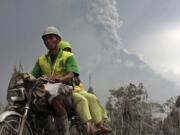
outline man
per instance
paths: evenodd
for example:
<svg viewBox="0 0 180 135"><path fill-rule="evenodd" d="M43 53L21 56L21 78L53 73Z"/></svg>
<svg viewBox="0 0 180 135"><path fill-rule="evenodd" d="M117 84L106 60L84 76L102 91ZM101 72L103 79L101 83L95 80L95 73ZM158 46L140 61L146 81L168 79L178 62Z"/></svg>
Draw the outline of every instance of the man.
<svg viewBox="0 0 180 135"><path fill-rule="evenodd" d="M75 58L73 54L72 53L63 51L59 45L60 43L61 45L61 36L58 29L54 27L48 27L43 31L42 38L45 45L48 50L48 52L46 55L42 55L38 60L36 64L31 73L31 74L37 78L43 75L56 82L61 82L66 84L73 85L73 78L79 75L79 69ZM63 128L64 135L69 135L69 130L67 116L67 112L71 105L71 97L68 97L64 95L59 95L52 99L52 100L50 104L53 108L55 112L55 117L56 123L59 133L60 134Z"/></svg>
<svg viewBox="0 0 180 135"><path fill-rule="evenodd" d="M88 129L90 133L93 132L97 132L97 131L105 134L107 133L111 133L112 131L111 129L106 127L103 123L107 120L107 114L104 108L101 104L97 97L93 94L87 92L84 87L79 77L74 77L75 86L74 89L72 99L73 97L73 103L78 114L82 122L87 123L85 124L90 126L86 128L92 128L92 129ZM68 42L64 42L64 44L60 45L63 51L72 52L72 48L70 44ZM95 129L93 129L92 125L91 120L95 125Z"/></svg>

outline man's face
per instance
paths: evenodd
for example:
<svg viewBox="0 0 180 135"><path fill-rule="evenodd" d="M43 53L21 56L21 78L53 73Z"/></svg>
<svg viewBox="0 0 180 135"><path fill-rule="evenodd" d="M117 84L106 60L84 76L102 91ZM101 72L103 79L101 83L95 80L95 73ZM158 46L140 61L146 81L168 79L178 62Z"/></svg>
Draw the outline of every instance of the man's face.
<svg viewBox="0 0 180 135"><path fill-rule="evenodd" d="M48 50L53 50L57 48L58 46L58 44L60 40L61 39L57 38L59 37L53 34L50 34L42 37L44 42L44 43Z"/></svg>

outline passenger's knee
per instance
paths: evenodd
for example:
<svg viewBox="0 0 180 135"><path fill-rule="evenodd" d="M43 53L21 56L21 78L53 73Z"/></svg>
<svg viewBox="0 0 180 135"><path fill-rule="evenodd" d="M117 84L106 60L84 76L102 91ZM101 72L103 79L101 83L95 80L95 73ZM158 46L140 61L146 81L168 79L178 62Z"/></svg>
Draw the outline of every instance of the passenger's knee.
<svg viewBox="0 0 180 135"><path fill-rule="evenodd" d="M74 93L73 96L73 101L74 105L76 105L80 103L87 103L88 102L86 98L78 93Z"/></svg>
<svg viewBox="0 0 180 135"><path fill-rule="evenodd" d="M89 99L95 101L93 100L98 100L96 96L92 94L90 94L88 95Z"/></svg>
<svg viewBox="0 0 180 135"><path fill-rule="evenodd" d="M84 97L82 95L81 100L81 102L88 103L88 100Z"/></svg>

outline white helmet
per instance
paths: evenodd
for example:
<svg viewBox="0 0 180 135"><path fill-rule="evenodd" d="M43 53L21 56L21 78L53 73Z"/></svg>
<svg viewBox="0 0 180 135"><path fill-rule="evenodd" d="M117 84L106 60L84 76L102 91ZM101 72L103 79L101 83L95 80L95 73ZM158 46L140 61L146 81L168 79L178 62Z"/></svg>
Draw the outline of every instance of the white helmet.
<svg viewBox="0 0 180 135"><path fill-rule="evenodd" d="M43 31L42 36L45 36L50 34L54 34L60 37L61 39L61 36L59 30L55 27L52 26L48 27Z"/></svg>

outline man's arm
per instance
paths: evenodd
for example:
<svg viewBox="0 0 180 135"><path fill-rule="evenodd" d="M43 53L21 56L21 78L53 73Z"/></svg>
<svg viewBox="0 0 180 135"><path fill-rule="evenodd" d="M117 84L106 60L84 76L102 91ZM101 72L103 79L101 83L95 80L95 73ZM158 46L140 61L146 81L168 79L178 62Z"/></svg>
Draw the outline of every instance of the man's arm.
<svg viewBox="0 0 180 135"><path fill-rule="evenodd" d="M71 56L67 59L66 66L68 72L73 72L74 73L74 77L79 76L80 73L79 68L79 67L76 60L74 55Z"/></svg>
<svg viewBox="0 0 180 135"><path fill-rule="evenodd" d="M68 72L67 74L61 77L55 76L50 77L50 79L55 81L56 82L60 82L67 83L73 79L74 77L74 73L72 72Z"/></svg>
<svg viewBox="0 0 180 135"><path fill-rule="evenodd" d="M65 75L61 77L55 76L50 77L50 79L51 79L57 82L61 82L66 83L73 80L74 77L79 76L79 69L78 65L74 56L73 55L69 57L66 62L66 68L67 74L65 74Z"/></svg>
<svg viewBox="0 0 180 135"><path fill-rule="evenodd" d="M33 76L37 78L43 75L42 71L39 65L39 62L37 61L31 73Z"/></svg>

